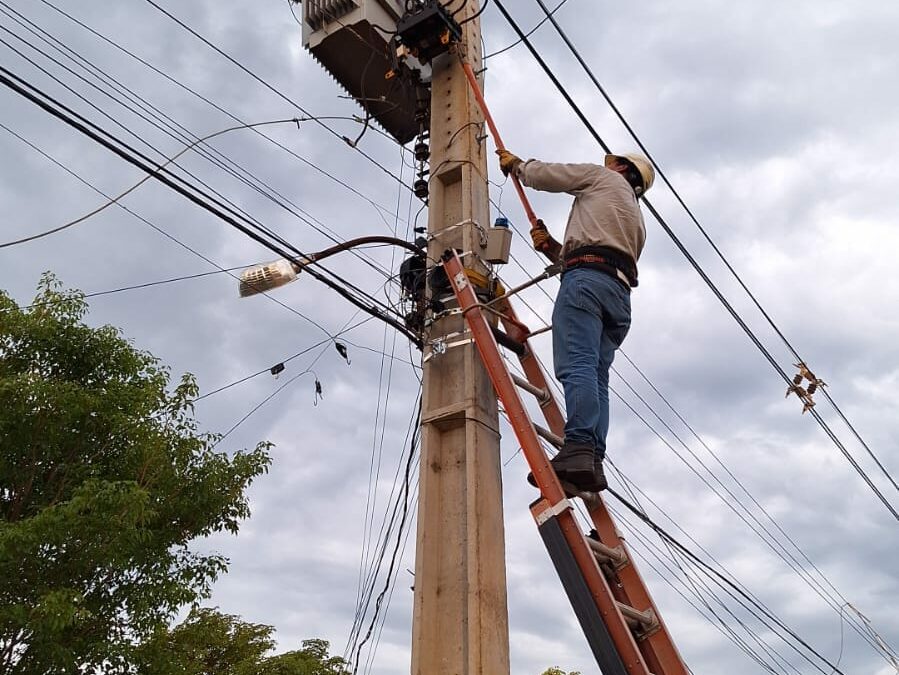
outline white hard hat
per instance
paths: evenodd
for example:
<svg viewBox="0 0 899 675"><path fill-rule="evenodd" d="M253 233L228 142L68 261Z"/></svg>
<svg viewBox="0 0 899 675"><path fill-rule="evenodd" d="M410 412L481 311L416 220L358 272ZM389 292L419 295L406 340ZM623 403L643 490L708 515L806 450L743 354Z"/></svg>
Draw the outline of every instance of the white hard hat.
<svg viewBox="0 0 899 675"><path fill-rule="evenodd" d="M643 154L631 153L618 155L610 154L605 156L605 165L608 167L616 161L624 161L629 163L636 168L642 179L642 189L635 190L640 196L651 188L655 179L655 172L651 163Z"/></svg>

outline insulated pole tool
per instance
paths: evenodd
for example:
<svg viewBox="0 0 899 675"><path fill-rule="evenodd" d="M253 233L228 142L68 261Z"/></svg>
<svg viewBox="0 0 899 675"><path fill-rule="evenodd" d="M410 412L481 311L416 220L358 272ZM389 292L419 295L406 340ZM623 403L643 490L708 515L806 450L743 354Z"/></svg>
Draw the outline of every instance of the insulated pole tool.
<svg viewBox="0 0 899 675"><path fill-rule="evenodd" d="M470 64L463 60L462 65L477 102L483 114L498 151L502 151L506 149L482 93L474 72ZM530 203L518 178L513 172L510 176L523 207L532 229L544 228L545 226L537 217ZM549 246L545 246L540 250L545 250Z"/></svg>

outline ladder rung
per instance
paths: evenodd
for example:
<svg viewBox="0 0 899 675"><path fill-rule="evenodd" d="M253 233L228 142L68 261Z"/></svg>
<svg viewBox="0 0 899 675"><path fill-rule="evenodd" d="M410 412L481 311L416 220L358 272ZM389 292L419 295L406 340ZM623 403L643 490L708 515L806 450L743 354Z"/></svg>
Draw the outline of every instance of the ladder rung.
<svg viewBox="0 0 899 675"><path fill-rule="evenodd" d="M618 608L627 623L633 628L638 628L644 632L648 632L659 626L659 623L654 612L650 610L643 612L623 603L617 602Z"/></svg>
<svg viewBox="0 0 899 675"><path fill-rule="evenodd" d="M589 546L593 552L595 557L601 562L610 562L617 568L622 566L628 563L628 558L622 547L612 548L588 536L586 539Z"/></svg>
<svg viewBox="0 0 899 675"><path fill-rule="evenodd" d="M519 356L524 356L527 352L526 346L522 343L515 340L507 334L494 326L490 326L491 330L498 344L512 351Z"/></svg>
<svg viewBox="0 0 899 675"><path fill-rule="evenodd" d="M545 389L536 386L527 380L511 373L513 380L517 386L535 396L541 405L548 403L551 399L549 392Z"/></svg>
<svg viewBox="0 0 899 675"><path fill-rule="evenodd" d="M534 423L534 426L537 434L557 448L561 448L563 444L563 438L555 434L541 426Z"/></svg>

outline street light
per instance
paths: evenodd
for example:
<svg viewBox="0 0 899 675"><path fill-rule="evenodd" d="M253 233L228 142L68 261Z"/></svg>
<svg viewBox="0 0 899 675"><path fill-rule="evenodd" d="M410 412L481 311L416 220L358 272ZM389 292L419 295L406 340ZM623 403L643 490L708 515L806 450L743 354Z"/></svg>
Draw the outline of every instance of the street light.
<svg viewBox="0 0 899 675"><path fill-rule="evenodd" d="M285 258L274 261L249 267L241 272L239 280L239 296L243 298L275 289L296 280L304 265L286 260Z"/></svg>
<svg viewBox="0 0 899 675"><path fill-rule="evenodd" d="M269 291L295 281L298 275L306 266L320 261L335 254L358 246L372 244L384 244L398 246L410 251L417 257L423 257L426 240L420 239L414 244L394 237L374 235L354 239L306 256L300 256L294 260L282 259L249 267L242 271L239 278L239 296L243 298Z"/></svg>

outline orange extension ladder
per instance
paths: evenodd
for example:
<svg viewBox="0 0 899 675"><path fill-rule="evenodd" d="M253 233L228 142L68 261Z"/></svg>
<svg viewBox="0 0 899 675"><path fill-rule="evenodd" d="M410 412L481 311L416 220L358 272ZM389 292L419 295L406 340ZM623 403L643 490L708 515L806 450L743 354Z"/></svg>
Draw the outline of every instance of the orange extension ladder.
<svg viewBox="0 0 899 675"><path fill-rule="evenodd" d="M540 437L558 447L562 441L564 418L548 386L545 374L527 342L530 332L517 318L507 298L502 297L487 304L479 300L458 254L450 249L443 255L442 264L476 346L541 492L541 497L529 506L540 533L603 675L687 675L687 670L600 495L592 492L581 495L596 531L588 535L583 534L575 519L573 509L545 454ZM536 396L549 429L535 425L524 406L519 389ZM500 343L517 354L526 378L520 378L509 371L499 348ZM505 331L491 325L487 317L498 315Z"/></svg>

